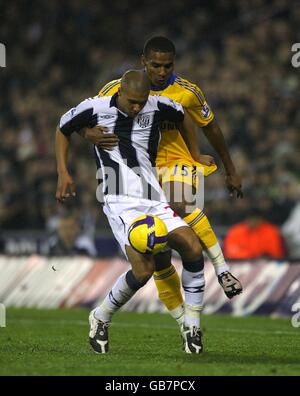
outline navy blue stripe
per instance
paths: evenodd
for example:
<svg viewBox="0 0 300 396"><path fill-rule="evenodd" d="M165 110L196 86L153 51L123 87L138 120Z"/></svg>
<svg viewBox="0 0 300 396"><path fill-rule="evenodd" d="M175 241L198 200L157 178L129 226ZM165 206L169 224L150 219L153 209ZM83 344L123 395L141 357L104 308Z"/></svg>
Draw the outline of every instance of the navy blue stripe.
<svg viewBox="0 0 300 396"><path fill-rule="evenodd" d="M155 167L155 163L157 155L158 148L160 137L160 114L157 110L154 114L153 120L151 128L149 140L148 145L148 151L147 149L152 166Z"/></svg>
<svg viewBox="0 0 300 396"><path fill-rule="evenodd" d="M123 305L124 304L122 304L115 299L112 293L112 291L110 291L109 296L109 298L112 304L113 304L119 308Z"/></svg>
<svg viewBox="0 0 300 396"><path fill-rule="evenodd" d="M140 176L143 189L143 197L147 199L158 199L157 194L153 191L152 187L145 179L141 173L141 168L137 158L137 154L135 149L132 143L132 139L133 127L134 119L126 116L119 112L114 129L114 133L119 137L119 147L120 153L123 159L126 160L126 165L134 171L139 178Z"/></svg>
<svg viewBox="0 0 300 396"><path fill-rule="evenodd" d="M183 286L184 291L191 293L200 293L204 291L204 284L203 286L195 287L191 287Z"/></svg>
<svg viewBox="0 0 300 396"><path fill-rule="evenodd" d="M119 148L122 158L127 160L127 165L131 168L139 167L139 163L137 159L136 151L132 144L132 140L131 138L134 120L133 118L127 117L118 111L118 117L114 128L114 132L119 138Z"/></svg>
<svg viewBox="0 0 300 396"><path fill-rule="evenodd" d="M104 168L110 168L114 170L115 176L114 183L113 180L107 180L108 178L109 173L106 172L105 169L102 169L102 175L105 175L105 183L106 187L104 193L104 195L110 194L115 195L119 195L123 194L124 188L123 190L123 185L122 180L120 177L120 167L118 163L111 159L108 153L102 149L98 148L97 149L102 161L104 166ZM94 146L95 155L97 167L98 169L101 168L101 164L97 155L96 151L96 147ZM99 179L99 184L101 183L101 179Z"/></svg>
<svg viewBox="0 0 300 396"><path fill-rule="evenodd" d="M91 128L97 125L97 114L93 115L93 108L90 108L80 113L74 117L60 128L61 131L64 135L69 136L75 131L77 132L81 129L85 127L87 127Z"/></svg>
<svg viewBox="0 0 300 396"><path fill-rule="evenodd" d="M160 111L160 117L161 121L167 121L176 122L182 122L184 119L184 114L182 111L178 110L177 110L173 107L161 102L158 102L157 105Z"/></svg>

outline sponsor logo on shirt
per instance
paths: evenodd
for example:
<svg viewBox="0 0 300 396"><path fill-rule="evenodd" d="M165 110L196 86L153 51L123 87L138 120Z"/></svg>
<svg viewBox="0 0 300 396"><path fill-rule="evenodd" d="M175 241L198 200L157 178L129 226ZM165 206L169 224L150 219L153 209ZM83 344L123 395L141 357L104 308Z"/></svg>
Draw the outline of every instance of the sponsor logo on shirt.
<svg viewBox="0 0 300 396"><path fill-rule="evenodd" d="M114 118L114 115L100 115L99 118L106 119L110 119Z"/></svg>
<svg viewBox="0 0 300 396"><path fill-rule="evenodd" d="M210 115L210 111L211 113L209 106L206 104L205 104L201 111L202 114L204 118L208 118Z"/></svg>

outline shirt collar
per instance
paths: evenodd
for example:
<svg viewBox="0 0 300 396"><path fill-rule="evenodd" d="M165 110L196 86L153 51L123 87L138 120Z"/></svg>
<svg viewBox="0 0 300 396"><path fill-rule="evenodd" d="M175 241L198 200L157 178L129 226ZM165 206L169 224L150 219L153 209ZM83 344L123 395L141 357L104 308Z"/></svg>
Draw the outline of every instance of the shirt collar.
<svg viewBox="0 0 300 396"><path fill-rule="evenodd" d="M162 91L168 87L169 85L173 85L175 81L177 76L176 75L175 73L172 73L167 82L165 86L161 88L162 87L157 87L152 84L151 85L151 90L154 91Z"/></svg>

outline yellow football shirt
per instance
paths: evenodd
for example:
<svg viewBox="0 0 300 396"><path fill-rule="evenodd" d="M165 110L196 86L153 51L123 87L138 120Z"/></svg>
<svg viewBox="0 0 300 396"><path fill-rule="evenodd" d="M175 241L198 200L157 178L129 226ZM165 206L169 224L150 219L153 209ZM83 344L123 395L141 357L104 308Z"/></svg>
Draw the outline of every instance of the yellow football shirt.
<svg viewBox="0 0 300 396"><path fill-rule="evenodd" d="M159 95L167 97L181 104L189 114L197 125L201 127L205 126L213 120L214 115L209 107L201 90L197 85L192 83L173 74L172 74L169 80L167 87L162 90L158 90L152 86L150 93L152 95ZM158 150L156 164L158 168L168 167L172 164L177 161L191 165L195 163L179 131L174 123L168 122L164 122L161 126L162 135ZM120 86L121 79L110 81L99 91L99 96L110 96L116 93ZM206 176L216 170L216 166L212 166L205 172Z"/></svg>

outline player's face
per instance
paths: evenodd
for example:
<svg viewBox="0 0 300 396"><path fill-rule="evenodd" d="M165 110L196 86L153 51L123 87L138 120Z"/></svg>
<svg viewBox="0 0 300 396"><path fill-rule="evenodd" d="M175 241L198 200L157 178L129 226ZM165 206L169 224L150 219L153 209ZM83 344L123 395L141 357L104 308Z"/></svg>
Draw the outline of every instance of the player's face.
<svg viewBox="0 0 300 396"><path fill-rule="evenodd" d="M143 66L145 66L147 74L150 79L152 84L157 87L163 89L166 85L174 69L174 65L175 55L172 53L168 53L156 52L151 50L147 57L142 56L142 62Z"/></svg>
<svg viewBox="0 0 300 396"><path fill-rule="evenodd" d="M129 91L120 89L118 99L118 107L125 113L130 117L132 118L136 117L146 104L148 99L149 94L148 90L147 92L139 92L128 90Z"/></svg>

